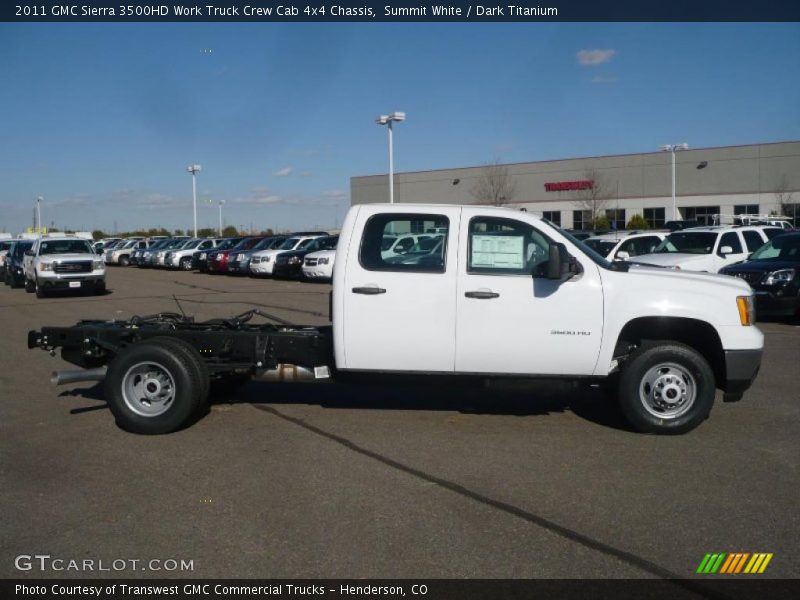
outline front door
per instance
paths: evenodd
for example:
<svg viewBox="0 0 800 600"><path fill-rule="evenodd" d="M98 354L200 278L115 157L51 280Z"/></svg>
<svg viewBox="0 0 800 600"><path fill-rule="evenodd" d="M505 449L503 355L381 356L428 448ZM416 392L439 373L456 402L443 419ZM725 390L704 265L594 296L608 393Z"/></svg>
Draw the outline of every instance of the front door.
<svg viewBox="0 0 800 600"><path fill-rule="evenodd" d="M603 330L603 292L598 266L583 254L574 251L582 272L563 283L532 275L545 273L549 246L548 229L534 218L511 218L491 209L464 208L462 212L462 230L459 245L459 281L456 299L457 313L456 371L468 373L574 375L589 375L593 373L601 345Z"/></svg>

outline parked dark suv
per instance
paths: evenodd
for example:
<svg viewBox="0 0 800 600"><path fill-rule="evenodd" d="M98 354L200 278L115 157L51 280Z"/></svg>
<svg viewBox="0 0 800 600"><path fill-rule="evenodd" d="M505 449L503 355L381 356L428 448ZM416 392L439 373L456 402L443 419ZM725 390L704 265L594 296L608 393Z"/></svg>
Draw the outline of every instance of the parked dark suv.
<svg viewBox="0 0 800 600"><path fill-rule="evenodd" d="M28 240L14 240L6 257L3 278L5 284L13 288L18 288L23 286L25 281L23 267L23 259L26 251L30 249L32 245L32 241Z"/></svg>
<svg viewBox="0 0 800 600"><path fill-rule="evenodd" d="M760 316L800 318L800 233L787 233L775 237L751 254L748 260L723 268L719 273L738 277L748 282L755 292L756 314Z"/></svg>
<svg viewBox="0 0 800 600"><path fill-rule="evenodd" d="M301 278L303 273L302 268L305 256L310 253L322 250L336 249L338 241L338 236L317 237L301 249L292 250L284 252L276 256L272 275L276 278Z"/></svg>

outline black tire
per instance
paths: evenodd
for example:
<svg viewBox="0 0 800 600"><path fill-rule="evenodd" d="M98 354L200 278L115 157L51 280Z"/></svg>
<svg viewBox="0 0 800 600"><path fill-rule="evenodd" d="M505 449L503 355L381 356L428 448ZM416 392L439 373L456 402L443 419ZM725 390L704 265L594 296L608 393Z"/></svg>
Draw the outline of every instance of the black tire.
<svg viewBox="0 0 800 600"><path fill-rule="evenodd" d="M25 286L25 291L28 293L33 293L35 290L35 285L33 282L26 278L24 288Z"/></svg>
<svg viewBox="0 0 800 600"><path fill-rule="evenodd" d="M679 434L688 432L700 425L709 415L715 399L716 385L713 371L704 357L691 347L672 341L657 341L638 349L625 364L620 377L618 392L618 399L622 412L632 427L638 432L664 434Z"/></svg>
<svg viewBox="0 0 800 600"><path fill-rule="evenodd" d="M34 290L37 298L41 299L46 297L46 293L43 287L39 285L38 279L37 279L34 284Z"/></svg>
<svg viewBox="0 0 800 600"><path fill-rule="evenodd" d="M180 260L179 267L182 270L186 271L190 271L193 269L192 264L192 258L190 257L185 257Z"/></svg>
<svg viewBox="0 0 800 600"><path fill-rule="evenodd" d="M172 349L183 354L187 360L191 361L193 367L200 382L200 396L201 404L206 404L209 396L210 386L210 375L206 364L202 357L195 347L189 343L179 338L168 337L164 336L156 336L158 337L149 338L146 343L161 345Z"/></svg>
<svg viewBox="0 0 800 600"><path fill-rule="evenodd" d="M128 431L141 434L154 435L173 432L192 423L204 403L201 398L203 385L194 362L175 346L147 341L134 344L118 353L109 365L105 381L106 399L118 425ZM152 368L171 382L163 388L171 390L171 400L160 407L139 400L136 394L123 391L142 379L136 372ZM146 379L141 388L149 387Z"/></svg>
<svg viewBox="0 0 800 600"><path fill-rule="evenodd" d="M119 258L118 264L121 266L125 267L129 265L130 263L130 258L126 255L124 255Z"/></svg>

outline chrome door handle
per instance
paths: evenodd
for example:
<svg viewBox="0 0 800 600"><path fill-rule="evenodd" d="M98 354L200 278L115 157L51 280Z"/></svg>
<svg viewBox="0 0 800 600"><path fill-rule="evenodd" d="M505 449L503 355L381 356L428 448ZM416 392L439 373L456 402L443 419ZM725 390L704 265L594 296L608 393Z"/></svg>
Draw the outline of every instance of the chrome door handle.
<svg viewBox="0 0 800 600"><path fill-rule="evenodd" d="M352 292L358 294L370 295L374 295L386 293L385 289L374 286L364 286L360 287L356 287L352 288Z"/></svg>

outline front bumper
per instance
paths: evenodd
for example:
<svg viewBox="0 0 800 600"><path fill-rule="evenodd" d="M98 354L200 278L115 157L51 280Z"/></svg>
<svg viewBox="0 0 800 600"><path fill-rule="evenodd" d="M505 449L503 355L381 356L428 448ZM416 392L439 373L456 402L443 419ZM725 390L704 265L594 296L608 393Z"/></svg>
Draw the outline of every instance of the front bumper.
<svg viewBox="0 0 800 600"><path fill-rule="evenodd" d="M233 261L228 263L228 271L232 273L243 274L247 273L249 270L249 258L241 261Z"/></svg>
<svg viewBox="0 0 800 600"><path fill-rule="evenodd" d="M251 261L249 267L251 273L259 275L272 275L275 263L271 260L268 262L255 262Z"/></svg>
<svg viewBox="0 0 800 600"><path fill-rule="evenodd" d="M292 278L299 277L302 273L302 262L297 264L274 264L272 276L280 278Z"/></svg>
<svg viewBox="0 0 800 600"><path fill-rule="evenodd" d="M105 287L105 275L94 275L88 274L84 276L73 276L53 278L46 278L38 277L39 285L46 290L68 290L95 289Z"/></svg>
<svg viewBox="0 0 800 600"><path fill-rule="evenodd" d="M332 273L330 269L326 270L321 267L317 266L303 266L303 274L306 278L311 279L332 279Z"/></svg>
<svg viewBox="0 0 800 600"><path fill-rule="evenodd" d="M746 350L725 350L726 379L722 388L727 394L740 394L750 387L758 374L762 362L763 349L750 349Z"/></svg>

